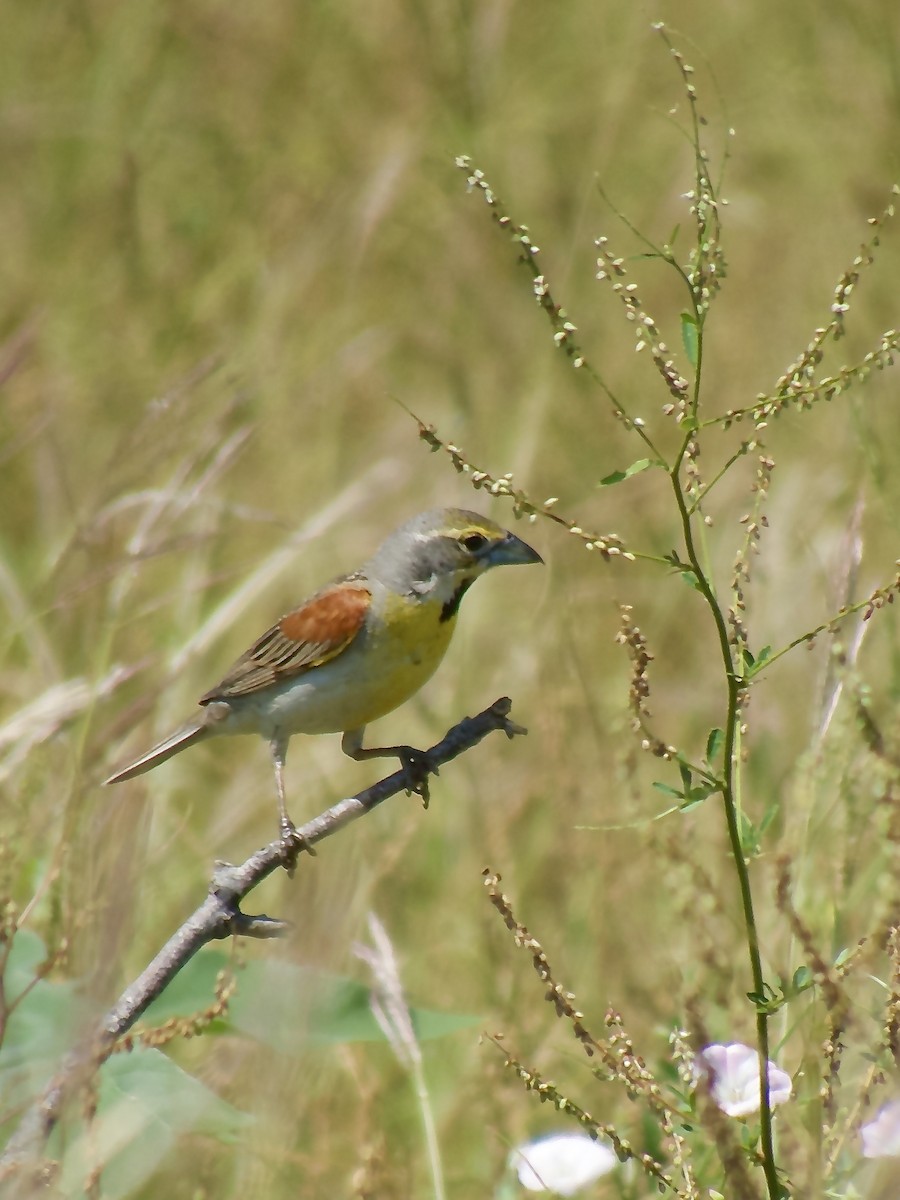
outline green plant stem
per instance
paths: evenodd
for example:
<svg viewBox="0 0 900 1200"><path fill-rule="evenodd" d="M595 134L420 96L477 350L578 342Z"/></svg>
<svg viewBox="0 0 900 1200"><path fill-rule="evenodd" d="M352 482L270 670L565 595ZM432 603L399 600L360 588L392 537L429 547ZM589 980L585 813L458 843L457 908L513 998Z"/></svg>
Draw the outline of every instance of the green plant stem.
<svg viewBox="0 0 900 1200"><path fill-rule="evenodd" d="M736 671L732 660L726 621L710 584L701 567L694 540L691 516L680 482L679 474L690 436L685 439L670 476L681 519L687 559L714 620L727 683L727 714L724 728L725 736L721 793L732 854L738 877L754 992L757 997L762 997L765 988L757 928L755 920L748 866L743 853L735 794L735 777L734 764L740 695L743 679ZM756 1021L757 1047L760 1063L760 1134L764 1171L770 1200L779 1200L782 1194L776 1168L768 1084L768 1014L761 1010L757 1001Z"/></svg>
<svg viewBox="0 0 900 1200"><path fill-rule="evenodd" d="M735 463L749 452L752 442L744 442L738 451L731 455L708 483L701 488L696 498L690 506L688 510L691 515L695 512L713 489L728 472ZM705 423L697 429L707 427Z"/></svg>
<svg viewBox="0 0 900 1200"><path fill-rule="evenodd" d="M446 1200L446 1195L439 1143L430 1096L425 1078L421 1054L417 1053L412 1059L411 1072L419 1107L431 1175L434 1200Z"/></svg>

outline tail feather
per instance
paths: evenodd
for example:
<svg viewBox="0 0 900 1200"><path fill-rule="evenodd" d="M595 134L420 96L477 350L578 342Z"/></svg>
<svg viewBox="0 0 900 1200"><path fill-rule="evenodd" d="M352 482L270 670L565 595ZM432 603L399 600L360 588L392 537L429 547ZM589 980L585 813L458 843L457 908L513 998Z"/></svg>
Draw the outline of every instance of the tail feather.
<svg viewBox="0 0 900 1200"><path fill-rule="evenodd" d="M185 724L131 763L105 780L105 785L112 784L128 780L147 772L186 748L203 740L211 734L204 717L201 717Z"/></svg>

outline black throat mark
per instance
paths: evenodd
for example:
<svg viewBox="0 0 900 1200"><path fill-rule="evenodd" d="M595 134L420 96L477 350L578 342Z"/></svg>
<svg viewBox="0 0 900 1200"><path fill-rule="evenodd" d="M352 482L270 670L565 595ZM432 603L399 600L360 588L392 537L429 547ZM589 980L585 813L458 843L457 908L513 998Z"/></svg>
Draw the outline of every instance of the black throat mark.
<svg viewBox="0 0 900 1200"><path fill-rule="evenodd" d="M466 592L474 581L473 579L468 579L463 581L457 588L452 595L443 605L440 614L440 622L443 623L455 617L458 611L462 599Z"/></svg>

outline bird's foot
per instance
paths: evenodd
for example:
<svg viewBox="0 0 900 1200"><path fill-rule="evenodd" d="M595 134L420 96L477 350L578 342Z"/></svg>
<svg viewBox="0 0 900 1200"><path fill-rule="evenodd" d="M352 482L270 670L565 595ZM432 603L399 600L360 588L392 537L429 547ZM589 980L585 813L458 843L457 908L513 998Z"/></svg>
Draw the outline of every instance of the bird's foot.
<svg viewBox="0 0 900 1200"><path fill-rule="evenodd" d="M316 852L312 844L301 835L294 824L285 813L280 819L280 835L287 872L292 873L300 853L305 851L315 858Z"/></svg>
<svg viewBox="0 0 900 1200"><path fill-rule="evenodd" d="M427 753L410 746L401 746L396 748L405 778L407 794L418 794L422 799L423 807L428 809L430 798L428 778L430 774L438 775L438 769L431 761Z"/></svg>

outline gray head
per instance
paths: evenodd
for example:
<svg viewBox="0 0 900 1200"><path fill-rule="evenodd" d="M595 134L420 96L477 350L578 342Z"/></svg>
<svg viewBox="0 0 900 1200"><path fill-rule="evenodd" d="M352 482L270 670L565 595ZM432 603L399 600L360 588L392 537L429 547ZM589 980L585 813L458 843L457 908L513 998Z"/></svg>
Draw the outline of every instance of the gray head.
<svg viewBox="0 0 900 1200"><path fill-rule="evenodd" d="M454 615L464 592L478 576L495 566L542 563L540 555L519 538L488 518L471 511L453 508L432 509L418 514L389 535L367 566L367 573L383 582L394 590L439 599L445 606L452 605L446 616Z"/></svg>

